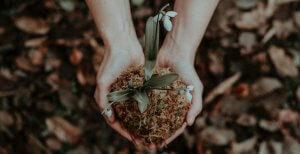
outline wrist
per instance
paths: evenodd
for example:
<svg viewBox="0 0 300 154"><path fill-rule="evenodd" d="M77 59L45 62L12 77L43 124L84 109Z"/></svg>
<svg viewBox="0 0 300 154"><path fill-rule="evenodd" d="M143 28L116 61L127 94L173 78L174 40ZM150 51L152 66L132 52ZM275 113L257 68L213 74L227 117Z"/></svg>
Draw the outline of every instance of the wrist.
<svg viewBox="0 0 300 154"><path fill-rule="evenodd" d="M197 48L194 47L188 43L182 42L178 42L174 39L169 37L168 35L166 39L164 42L162 47L161 48L160 52L164 52L161 54L165 55L169 55L167 56L177 59L189 60L189 61L193 62L195 57L196 51Z"/></svg>

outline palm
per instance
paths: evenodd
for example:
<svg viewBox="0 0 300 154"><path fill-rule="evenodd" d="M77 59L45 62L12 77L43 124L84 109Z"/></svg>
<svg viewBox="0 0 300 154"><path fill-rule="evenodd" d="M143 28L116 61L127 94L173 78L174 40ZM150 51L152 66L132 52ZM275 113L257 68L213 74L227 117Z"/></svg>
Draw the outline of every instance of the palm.
<svg viewBox="0 0 300 154"><path fill-rule="evenodd" d="M166 144L170 143L173 140L183 132L187 124L192 125L196 116L199 114L202 108L202 95L203 87L201 82L196 72L195 71L193 64L193 60L191 60L187 58L183 58L180 56L173 54L167 53L163 51L160 51L160 53L158 56L158 66L163 67L167 67L171 68L174 72L178 73L179 75L187 85L192 85L194 86L194 90L192 94L193 96L192 102L192 106L188 113L187 118L187 122L183 124L183 126L179 129L176 132L173 136L166 140Z"/></svg>
<svg viewBox="0 0 300 154"><path fill-rule="evenodd" d="M128 68L132 66L134 66L143 65L144 61L142 50L137 52L135 50L133 55L132 53L134 52L128 51L122 51L120 52L115 52L119 54L114 54L114 52L106 52L106 55L105 55L102 63L98 71L97 78L97 87L95 93L95 97L96 101L99 106L101 111L106 107L107 107L108 103L107 97L106 97L110 90L110 86L121 73ZM133 139L130 134L126 130L122 128L120 123L117 121L115 121L114 115L113 113L111 117L104 116L108 124L117 131L123 136L127 138L128 140L133 141Z"/></svg>

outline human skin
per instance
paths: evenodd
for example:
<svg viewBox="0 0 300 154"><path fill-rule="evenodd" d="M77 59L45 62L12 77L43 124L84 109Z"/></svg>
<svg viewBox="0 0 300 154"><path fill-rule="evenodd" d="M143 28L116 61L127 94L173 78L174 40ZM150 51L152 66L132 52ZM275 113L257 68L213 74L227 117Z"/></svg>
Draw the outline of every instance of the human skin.
<svg viewBox="0 0 300 154"><path fill-rule="evenodd" d="M205 32L206 28L217 5L220 0L176 0L174 8L178 14L173 21L173 27L172 31L168 33L159 52L157 64L162 67L170 67L189 85L193 85L194 89L193 93L192 106L187 115L187 120L180 129L177 130L175 134L164 142L164 144L156 145L152 144L148 145L150 148L161 147L169 143L182 133L187 125L192 125L196 117L200 112L202 108L202 94L203 86L194 68L194 61L197 48ZM106 51L105 54L104 59L98 71L97 80L97 88L95 94L95 98L101 110L101 111L109 104L106 96L109 92L110 85L114 82L115 78L130 66L144 65L144 56L142 50L135 33L131 17L129 2L128 0L86 0L88 6L103 40ZM119 122L115 121L114 114L110 117L104 116L109 125L129 140L136 144L137 146L141 145L140 140L132 137L126 130L122 128Z"/></svg>

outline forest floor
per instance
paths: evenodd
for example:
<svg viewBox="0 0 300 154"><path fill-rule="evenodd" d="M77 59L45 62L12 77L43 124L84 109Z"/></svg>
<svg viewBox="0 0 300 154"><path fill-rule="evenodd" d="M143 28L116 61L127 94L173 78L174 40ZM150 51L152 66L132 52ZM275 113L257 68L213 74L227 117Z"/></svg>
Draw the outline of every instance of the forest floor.
<svg viewBox="0 0 300 154"><path fill-rule="evenodd" d="M103 45L84 1L80 0L1 0L0 5L0 154L28 153L32 154L49 153L85 154L116 153L122 154L133 153L146 153L150 152L143 149L137 149L128 141L122 137L106 124L93 98L95 87L95 71L101 62L104 52ZM204 37L195 60L195 67L204 85L203 109L193 125L163 150L157 150L158 153L189 153L208 154L212 153L279 154L297 154L300 150L300 24L300 1L293 0L223 0L218 7ZM139 0L132 0L132 14L138 37L143 40L146 18L156 13L166 1L158 0L146 1L139 5Z"/></svg>

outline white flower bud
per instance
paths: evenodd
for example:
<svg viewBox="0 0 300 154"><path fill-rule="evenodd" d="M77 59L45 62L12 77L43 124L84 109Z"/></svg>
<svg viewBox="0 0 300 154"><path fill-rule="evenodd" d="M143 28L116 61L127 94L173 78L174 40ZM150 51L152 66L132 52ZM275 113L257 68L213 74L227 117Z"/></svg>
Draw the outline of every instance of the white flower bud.
<svg viewBox="0 0 300 154"><path fill-rule="evenodd" d="M192 91L193 91L194 87L193 85L189 85L188 87L187 85L187 90Z"/></svg>
<svg viewBox="0 0 300 154"><path fill-rule="evenodd" d="M192 101L192 95L188 90L185 94L186 98L190 101Z"/></svg>
<svg viewBox="0 0 300 154"><path fill-rule="evenodd" d="M166 16L173 17L177 16L177 12L173 11L168 11L166 14Z"/></svg>
<svg viewBox="0 0 300 154"><path fill-rule="evenodd" d="M172 22L170 21L170 17L168 16L164 16L163 19L163 23L164 27L167 31L171 31L172 27Z"/></svg>
<svg viewBox="0 0 300 154"><path fill-rule="evenodd" d="M107 117L111 117L112 116L112 112L111 108L107 108L107 110L106 108L104 112Z"/></svg>

